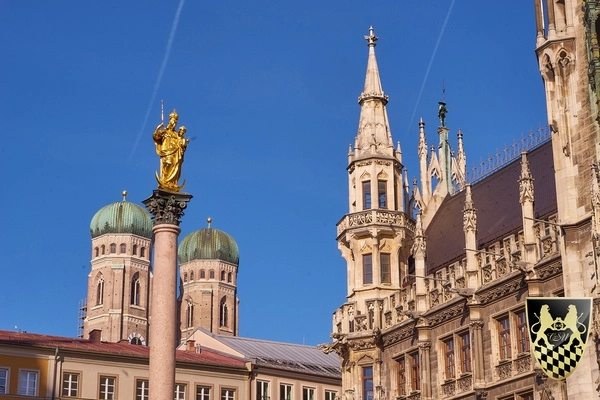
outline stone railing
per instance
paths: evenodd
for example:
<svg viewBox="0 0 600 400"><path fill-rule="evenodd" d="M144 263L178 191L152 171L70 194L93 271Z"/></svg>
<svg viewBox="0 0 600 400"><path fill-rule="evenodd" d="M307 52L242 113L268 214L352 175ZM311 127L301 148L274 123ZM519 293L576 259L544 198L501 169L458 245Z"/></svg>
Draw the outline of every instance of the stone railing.
<svg viewBox="0 0 600 400"><path fill-rule="evenodd" d="M348 214L343 217L337 225L337 234L338 236L348 229L370 224L392 226L398 228L403 228L408 230L413 233L415 229L415 221L403 212L381 209L374 209Z"/></svg>

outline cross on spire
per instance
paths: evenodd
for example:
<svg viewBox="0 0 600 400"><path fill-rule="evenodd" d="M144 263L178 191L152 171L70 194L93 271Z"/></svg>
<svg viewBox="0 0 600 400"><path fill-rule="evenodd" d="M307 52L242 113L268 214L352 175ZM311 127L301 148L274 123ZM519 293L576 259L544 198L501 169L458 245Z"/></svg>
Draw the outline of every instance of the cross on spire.
<svg viewBox="0 0 600 400"><path fill-rule="evenodd" d="M368 41L368 45L369 47L373 47L376 46L376 41L380 39L374 34L374 29L371 25L370 27L369 30L369 34L367 37L365 34L364 38Z"/></svg>

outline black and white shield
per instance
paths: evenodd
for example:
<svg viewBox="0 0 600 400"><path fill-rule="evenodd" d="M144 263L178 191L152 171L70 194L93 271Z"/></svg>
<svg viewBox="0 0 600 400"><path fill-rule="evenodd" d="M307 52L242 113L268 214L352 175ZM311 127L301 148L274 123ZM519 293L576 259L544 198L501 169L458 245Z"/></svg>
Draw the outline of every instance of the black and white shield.
<svg viewBox="0 0 600 400"><path fill-rule="evenodd" d="M546 375L552 379L563 380L573 373L583 355L588 339L591 321L592 303L592 298L566 298L554 297L548 298L542 297L536 298L526 298L526 306L527 322L533 355Z"/></svg>

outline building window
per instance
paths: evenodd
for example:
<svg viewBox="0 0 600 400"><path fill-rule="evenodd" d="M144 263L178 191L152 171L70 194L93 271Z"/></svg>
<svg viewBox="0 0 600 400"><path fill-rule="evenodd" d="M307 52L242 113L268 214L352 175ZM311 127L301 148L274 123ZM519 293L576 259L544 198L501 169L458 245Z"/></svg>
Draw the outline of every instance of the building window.
<svg viewBox="0 0 600 400"><path fill-rule="evenodd" d="M219 307L220 313L220 317L219 319L221 328L222 327L227 327L228 323L228 311L226 302L226 298L225 296L221 299L220 304L220 309Z"/></svg>
<svg viewBox="0 0 600 400"><path fill-rule="evenodd" d="M193 302L189 301L188 301L187 305L186 316L186 327L188 328L193 327L193 314L194 310L193 309L194 307Z"/></svg>
<svg viewBox="0 0 600 400"><path fill-rule="evenodd" d="M460 334L461 350L460 356L461 364L461 373L467 373L472 371L471 362L471 345L470 334L467 330L467 332Z"/></svg>
<svg viewBox="0 0 600 400"><path fill-rule="evenodd" d="M280 399L278 400L292 400L292 385L288 384L280 384Z"/></svg>
<svg viewBox="0 0 600 400"><path fill-rule="evenodd" d="M18 388L19 390L18 394L26 396L37 396L38 371L22 370L19 373L19 384Z"/></svg>
<svg viewBox="0 0 600 400"><path fill-rule="evenodd" d="M102 245L101 248L101 254L104 255L105 253L105 245Z"/></svg>
<svg viewBox="0 0 600 400"><path fill-rule="evenodd" d="M336 400L337 396L337 392L328 390L325 390L325 400Z"/></svg>
<svg viewBox="0 0 600 400"><path fill-rule="evenodd" d="M380 257L381 282L384 283L391 283L390 257L390 253L382 253L381 252Z"/></svg>
<svg viewBox="0 0 600 400"><path fill-rule="evenodd" d="M517 395L516 398L518 400L534 400L533 392L525 392L527 393L522 393Z"/></svg>
<svg viewBox="0 0 600 400"><path fill-rule="evenodd" d="M108 376L100 376L99 395L98 399L105 400L113 400L115 397L115 384L116 378Z"/></svg>
<svg viewBox="0 0 600 400"><path fill-rule="evenodd" d="M265 381L257 381L256 392L256 400L268 400L270 399L269 392L269 382Z"/></svg>
<svg viewBox="0 0 600 400"><path fill-rule="evenodd" d="M140 250L140 257L143 258L145 257L145 247L141 247Z"/></svg>
<svg viewBox="0 0 600 400"><path fill-rule="evenodd" d="M509 317L507 316L497 320L498 331L499 349L499 356L500 360L506 360L511 358L510 328L510 324Z"/></svg>
<svg viewBox="0 0 600 400"><path fill-rule="evenodd" d="M134 244L132 248L132 253L133 255L137 255L137 250L138 246Z"/></svg>
<svg viewBox="0 0 600 400"><path fill-rule="evenodd" d="M210 400L210 387L197 385L199 386L196 386L196 400Z"/></svg>
<svg viewBox="0 0 600 400"><path fill-rule="evenodd" d="M110 245L110 253L112 254L116 253L116 245L117 244L113 243L111 244Z"/></svg>
<svg viewBox="0 0 600 400"><path fill-rule="evenodd" d="M131 285L131 304L134 305L140 305L141 284L140 281L139 277L139 273L135 273L132 280Z"/></svg>
<svg viewBox="0 0 600 400"><path fill-rule="evenodd" d="M222 389L221 390L221 400L235 400L235 391L234 389L224 388Z"/></svg>
<svg viewBox="0 0 600 400"><path fill-rule="evenodd" d="M225 271L221 271L220 275L220 279L221 281L225 281L226 273Z"/></svg>
<svg viewBox="0 0 600 400"><path fill-rule="evenodd" d="M372 273L372 254L365 254L362 256L363 262L363 284L372 284L373 280Z"/></svg>
<svg viewBox="0 0 600 400"><path fill-rule="evenodd" d="M97 284L96 301L96 305L101 305L103 304L104 286L104 280L102 276L100 276L100 277Z"/></svg>
<svg viewBox="0 0 600 400"><path fill-rule="evenodd" d="M527 323L525 311L516 312L515 318L516 316L517 338L517 349L519 354L524 353L529 353L530 349L530 343L528 333Z"/></svg>
<svg viewBox="0 0 600 400"><path fill-rule="evenodd" d="M69 397L78 397L79 379L79 374L65 372L67 373L63 373L63 377L62 396Z"/></svg>
<svg viewBox="0 0 600 400"><path fill-rule="evenodd" d="M188 276L187 272L185 273L184 274L184 280L183 278L184 282L186 282L188 281Z"/></svg>
<svg viewBox="0 0 600 400"><path fill-rule="evenodd" d="M98 257L99 255L99 248L97 247L95 247L94 251L95 253L95 257Z"/></svg>
<svg viewBox="0 0 600 400"><path fill-rule="evenodd" d="M443 342L444 359L445 371L445 375L446 379L450 379L455 378L455 361L454 346L454 342L453 337Z"/></svg>
<svg viewBox="0 0 600 400"><path fill-rule="evenodd" d="M193 281L194 279L194 271L190 271L190 281Z"/></svg>
<svg viewBox="0 0 600 400"><path fill-rule="evenodd" d="M406 395L406 367L405 358L403 357L397 361L397 376L398 394L399 396Z"/></svg>
<svg viewBox="0 0 600 400"><path fill-rule="evenodd" d="M214 270L210 270L209 273L209 279L213 279L215 278L215 274Z"/></svg>
<svg viewBox="0 0 600 400"><path fill-rule="evenodd" d="M411 390L415 391L416 390L420 390L420 382L421 384L420 375L420 356L418 352L417 352L410 355L411 371L410 369L411 375Z"/></svg>
<svg viewBox="0 0 600 400"><path fill-rule="evenodd" d="M232 282L232 274L230 271L227 275L227 282L230 283Z"/></svg>
<svg viewBox="0 0 600 400"><path fill-rule="evenodd" d="M148 400L148 388L149 384L147 380L136 380L136 400Z"/></svg>
<svg viewBox="0 0 600 400"><path fill-rule="evenodd" d="M371 186L370 181L364 181L363 183L362 181L363 202L363 209L370 209L371 207Z"/></svg>
<svg viewBox="0 0 600 400"><path fill-rule="evenodd" d="M379 180L378 183L378 200L379 208L387 208L386 194L387 190L387 181L383 180Z"/></svg>
<svg viewBox="0 0 600 400"><path fill-rule="evenodd" d="M315 389L313 388L303 387L302 390L302 400L315 400Z"/></svg>
<svg viewBox="0 0 600 400"><path fill-rule="evenodd" d="M206 270L200 270L200 277L201 279L205 279L206 276L205 271Z"/></svg>
<svg viewBox="0 0 600 400"><path fill-rule="evenodd" d="M120 253L124 254L125 252L126 254L126 244L122 243L121 245L120 243Z"/></svg>
<svg viewBox="0 0 600 400"><path fill-rule="evenodd" d="M366 400L373 400L373 367L363 367L362 369L363 399Z"/></svg>
<svg viewBox="0 0 600 400"><path fill-rule="evenodd" d="M8 368L0 368L0 394L6 394L8 393L9 373L9 372Z"/></svg>
<svg viewBox="0 0 600 400"><path fill-rule="evenodd" d="M174 400L185 400L186 398L186 384L178 383L176 383L175 386Z"/></svg>

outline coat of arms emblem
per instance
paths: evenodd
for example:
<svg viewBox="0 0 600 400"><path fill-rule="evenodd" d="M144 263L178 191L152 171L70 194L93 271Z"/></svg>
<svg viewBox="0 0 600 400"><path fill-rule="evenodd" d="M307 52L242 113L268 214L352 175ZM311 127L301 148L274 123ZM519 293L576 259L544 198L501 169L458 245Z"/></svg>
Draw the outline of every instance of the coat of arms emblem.
<svg viewBox="0 0 600 400"><path fill-rule="evenodd" d="M551 378L564 381L575 369L584 353L588 339L591 320L592 298L565 298L553 297L549 298L541 297L539 298L527 298L526 305L527 322L533 355L546 375Z"/></svg>

